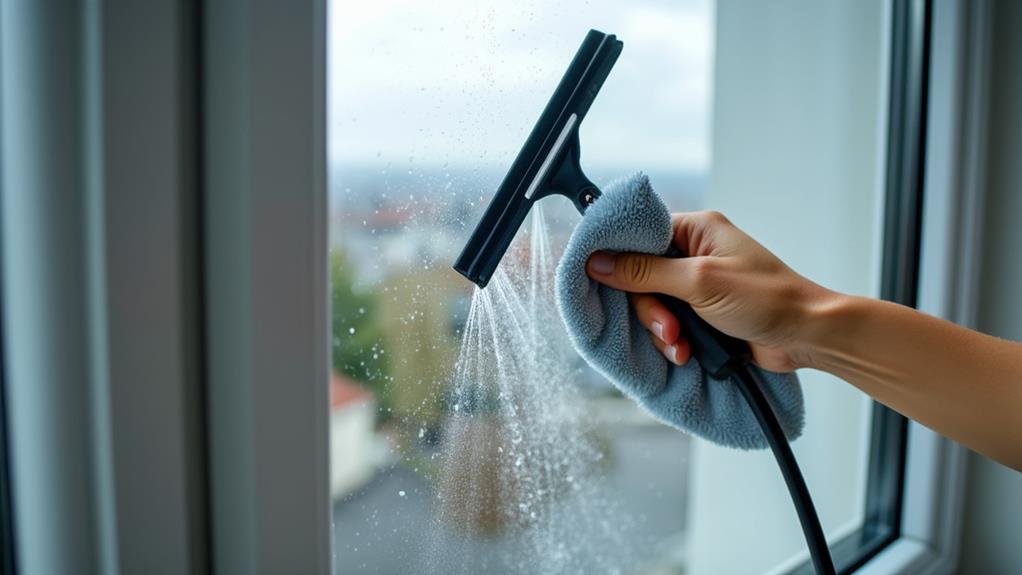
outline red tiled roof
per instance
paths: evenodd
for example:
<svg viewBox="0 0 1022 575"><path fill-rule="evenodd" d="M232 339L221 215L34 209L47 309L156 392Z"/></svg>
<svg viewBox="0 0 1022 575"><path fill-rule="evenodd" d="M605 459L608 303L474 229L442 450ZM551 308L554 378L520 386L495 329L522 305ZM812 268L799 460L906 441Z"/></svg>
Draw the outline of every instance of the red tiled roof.
<svg viewBox="0 0 1022 575"><path fill-rule="evenodd" d="M367 400L372 398L372 393L345 376L334 372L331 377L330 388L330 402L331 410L336 409L347 404Z"/></svg>

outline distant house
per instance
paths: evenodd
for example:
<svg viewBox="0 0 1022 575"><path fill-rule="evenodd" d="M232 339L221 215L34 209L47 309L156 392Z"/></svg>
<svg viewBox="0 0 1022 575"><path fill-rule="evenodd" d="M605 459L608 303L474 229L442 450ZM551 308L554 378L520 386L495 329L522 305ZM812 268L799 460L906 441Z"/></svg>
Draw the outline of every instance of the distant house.
<svg viewBox="0 0 1022 575"><path fill-rule="evenodd" d="M341 498L358 489L371 479L379 457L379 441L376 437L375 426L377 403L373 394L344 375L333 373L330 384L330 478L331 498L336 499Z"/></svg>

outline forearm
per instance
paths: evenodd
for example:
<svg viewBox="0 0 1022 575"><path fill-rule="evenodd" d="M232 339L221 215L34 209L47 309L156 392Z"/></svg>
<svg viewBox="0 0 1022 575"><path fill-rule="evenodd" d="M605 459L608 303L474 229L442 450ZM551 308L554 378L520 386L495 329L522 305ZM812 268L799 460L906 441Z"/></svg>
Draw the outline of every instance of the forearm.
<svg viewBox="0 0 1022 575"><path fill-rule="evenodd" d="M975 450L1014 468L1022 470L1022 350L1021 344L988 336L893 303L846 296L834 296L812 310L802 353L805 365L831 373L851 383L881 403Z"/></svg>

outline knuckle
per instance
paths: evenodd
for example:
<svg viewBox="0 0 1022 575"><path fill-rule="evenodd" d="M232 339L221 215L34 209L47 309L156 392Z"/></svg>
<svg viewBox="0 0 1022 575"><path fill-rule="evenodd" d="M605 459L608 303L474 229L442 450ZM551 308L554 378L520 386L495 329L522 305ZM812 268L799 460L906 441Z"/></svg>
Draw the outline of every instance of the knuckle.
<svg viewBox="0 0 1022 575"><path fill-rule="evenodd" d="M704 216L707 221L718 224L726 224L730 223L727 217L721 212L714 210L704 212Z"/></svg>
<svg viewBox="0 0 1022 575"><path fill-rule="evenodd" d="M690 275L693 286L698 290L704 290L711 286L716 273L716 263L710 259L703 259L694 262L690 269Z"/></svg>
<svg viewBox="0 0 1022 575"><path fill-rule="evenodd" d="M625 279L631 284L635 286L644 286L648 284L652 273L652 266L649 258L641 255L633 254L626 256L622 271L625 275Z"/></svg>

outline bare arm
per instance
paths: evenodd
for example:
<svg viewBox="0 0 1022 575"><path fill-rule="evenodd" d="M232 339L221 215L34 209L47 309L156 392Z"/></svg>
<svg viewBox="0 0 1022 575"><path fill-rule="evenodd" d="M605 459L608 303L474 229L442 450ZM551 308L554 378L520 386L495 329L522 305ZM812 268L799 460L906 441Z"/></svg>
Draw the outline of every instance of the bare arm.
<svg viewBox="0 0 1022 575"><path fill-rule="evenodd" d="M689 359L688 345L675 318L649 293L667 293L688 301L701 316L720 330L750 342L755 362L767 369L784 372L803 367L820 369L840 377L887 406L975 450L1016 469L1022 468L1022 344L994 338L892 303L840 294L822 287L795 273L776 257L717 213L704 212L675 215L675 245L692 257L676 260L636 254L595 254L589 263L589 275L596 280L629 293L640 321L650 330L654 343L672 361L681 364Z"/></svg>
<svg viewBox="0 0 1022 575"><path fill-rule="evenodd" d="M822 306L806 335L804 365L829 372L851 383L883 404L979 452L1018 470L1022 468L1022 344L994 338L896 304L862 298L835 296L832 302Z"/></svg>

